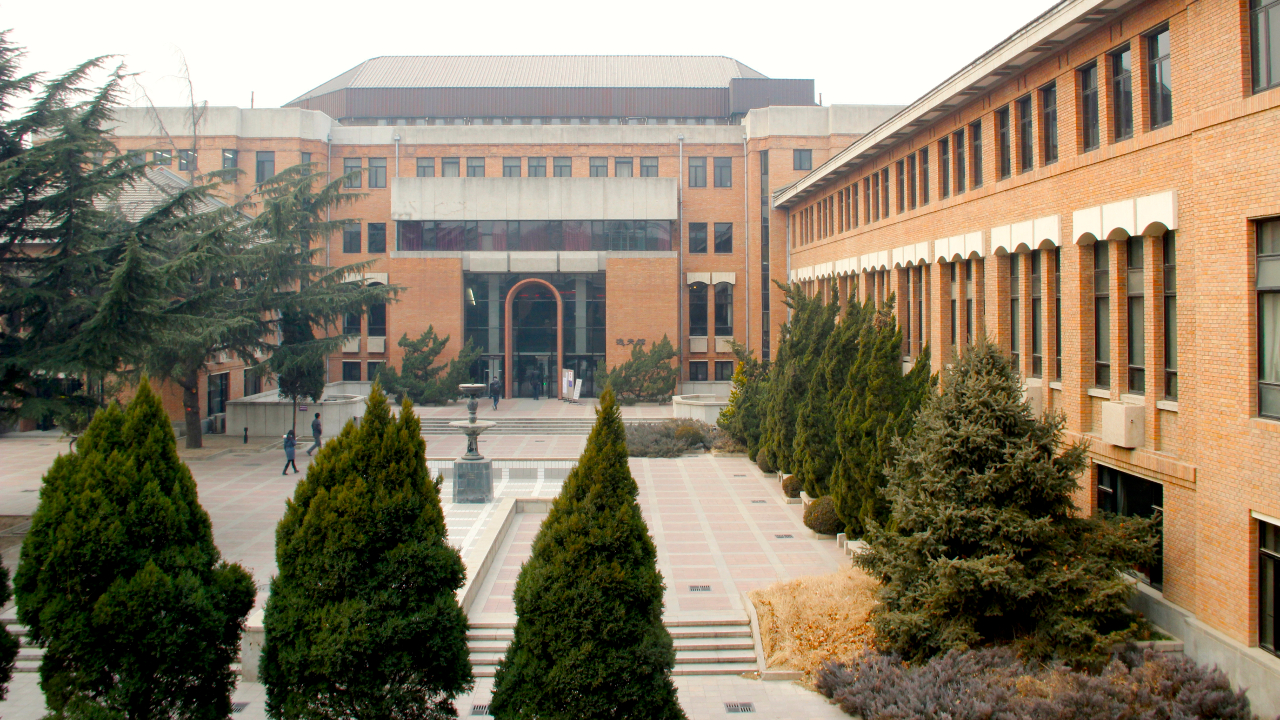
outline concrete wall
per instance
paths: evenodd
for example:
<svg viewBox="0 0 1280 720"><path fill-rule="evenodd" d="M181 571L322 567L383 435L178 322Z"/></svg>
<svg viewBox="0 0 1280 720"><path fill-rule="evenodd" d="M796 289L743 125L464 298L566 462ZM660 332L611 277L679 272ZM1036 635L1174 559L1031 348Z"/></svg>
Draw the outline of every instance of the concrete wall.
<svg viewBox="0 0 1280 720"><path fill-rule="evenodd" d="M337 145L392 145L398 135L401 145L519 145L566 144L579 145L674 144L682 134L686 143L720 144L741 142L743 135L742 126L647 125L641 126L611 125L530 125L512 126L472 125L468 126L363 126L355 127L335 126L332 131L333 143Z"/></svg>
<svg viewBox="0 0 1280 720"><path fill-rule="evenodd" d="M868 132L904 108L900 105L835 105L814 107L788 106L777 106L751 110L743 123L746 135L751 138L761 138L771 136L803 136L824 137L830 135L860 135Z"/></svg>
<svg viewBox="0 0 1280 720"><path fill-rule="evenodd" d="M391 180L391 218L396 220L673 220L678 218L678 181L674 178L651 177L613 178L608 177L478 178L431 178L404 177Z"/></svg>
<svg viewBox="0 0 1280 720"><path fill-rule="evenodd" d="M283 436L294 424L292 403L286 400L277 400L278 393L273 391L227 402L227 434L241 435L247 426L249 436L260 437ZM363 415L366 402L365 396L356 396L348 399L301 403L296 416L297 435L301 440L311 436L310 425L316 412L320 413L325 437L336 436L349 420Z"/></svg>
<svg viewBox="0 0 1280 720"><path fill-rule="evenodd" d="M199 119L196 134L202 136L234 136L248 138L281 138L325 140L334 121L322 112L289 108L244 109L235 107L206 107L194 109ZM117 109L116 122L105 125L118 136L157 136L166 133L176 136L189 136L193 117L193 109L180 107L145 108L140 106Z"/></svg>
<svg viewBox="0 0 1280 720"><path fill-rule="evenodd" d="M700 421L715 426L721 412L728 404L727 396L719 396L712 394L688 394L673 396L673 413L675 418L688 418ZM700 383L684 383L685 386Z"/></svg>

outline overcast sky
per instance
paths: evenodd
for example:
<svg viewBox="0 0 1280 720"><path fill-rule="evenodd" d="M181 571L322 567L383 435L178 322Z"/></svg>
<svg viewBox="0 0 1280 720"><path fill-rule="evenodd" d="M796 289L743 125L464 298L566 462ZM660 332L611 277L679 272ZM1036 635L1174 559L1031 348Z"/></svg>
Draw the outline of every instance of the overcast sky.
<svg viewBox="0 0 1280 720"><path fill-rule="evenodd" d="M184 57L198 102L248 107L252 91L257 107L277 107L368 58L381 55L586 54L726 55L772 78L813 78L824 103L907 104L1054 4L1054 0L927 0L807 2L739 2L671 0L512 2L508 0L292 2L235 0L182 3L154 0L53 0L49 2L0 0L0 28L12 28L10 39L28 50L23 70L59 73L95 55L115 55L138 77L127 101L142 105L141 87L156 105L186 105L189 101L187 85L181 78Z"/></svg>

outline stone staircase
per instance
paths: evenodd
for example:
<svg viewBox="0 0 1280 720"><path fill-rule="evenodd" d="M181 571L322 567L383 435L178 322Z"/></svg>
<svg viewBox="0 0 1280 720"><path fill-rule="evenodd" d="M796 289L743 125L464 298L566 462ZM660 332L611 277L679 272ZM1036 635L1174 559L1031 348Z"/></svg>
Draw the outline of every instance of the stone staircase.
<svg viewBox="0 0 1280 720"><path fill-rule="evenodd" d="M485 432L484 437L498 435L589 435L595 421L594 417L570 418L547 418L525 417L523 418L503 418L497 420L497 425ZM459 429L449 425L455 418L420 418L421 434L427 436L453 436L462 433ZM627 424L647 422L661 422L663 418L649 420L626 420ZM482 416L480 419L489 419Z"/></svg>
<svg viewBox="0 0 1280 720"><path fill-rule="evenodd" d="M676 652L676 657L673 675L734 675L758 670L749 620L744 617L707 620L687 620L667 621L666 626L672 637ZM467 638L475 677L492 677L513 638L514 623L472 623Z"/></svg>
<svg viewBox="0 0 1280 720"><path fill-rule="evenodd" d="M14 673L37 673L44 652L43 648L35 646L30 642L27 628L18 622L16 614L16 606L11 605L0 614L0 624L5 632L16 637L19 641L19 652L15 662Z"/></svg>

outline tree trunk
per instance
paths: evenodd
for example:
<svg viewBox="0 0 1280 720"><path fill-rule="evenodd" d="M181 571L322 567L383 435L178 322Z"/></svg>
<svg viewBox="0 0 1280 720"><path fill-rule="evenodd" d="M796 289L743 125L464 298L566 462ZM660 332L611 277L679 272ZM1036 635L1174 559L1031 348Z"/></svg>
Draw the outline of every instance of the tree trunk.
<svg viewBox="0 0 1280 720"><path fill-rule="evenodd" d="M178 383L182 389L182 393L186 431L186 449L197 449L202 447L202 435L198 393L199 385L198 371L193 371L186 374Z"/></svg>
<svg viewBox="0 0 1280 720"><path fill-rule="evenodd" d="M293 415L292 413L292 428L294 432L295 437L297 436L296 429L296 424L298 408L298 399L296 396L292 398Z"/></svg>

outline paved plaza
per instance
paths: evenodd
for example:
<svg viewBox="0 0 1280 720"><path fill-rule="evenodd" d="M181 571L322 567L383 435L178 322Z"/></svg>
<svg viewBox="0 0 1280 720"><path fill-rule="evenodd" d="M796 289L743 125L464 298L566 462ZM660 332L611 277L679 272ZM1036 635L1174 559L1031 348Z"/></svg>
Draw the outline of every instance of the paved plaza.
<svg viewBox="0 0 1280 720"><path fill-rule="evenodd" d="M787 504L775 479L765 477L746 458L703 455L674 459L632 458L631 467L639 486L641 507L658 548L658 565L667 584L666 619L745 616L742 592L783 579L832 571L849 561L831 540L818 540L801 524L801 506ZM275 573L274 530L300 475L280 476L281 450L233 450L206 460L190 460L202 503L211 516L216 542L226 559L244 564L258 583L257 607L264 606L269 579ZM585 441L585 436L498 436L485 439L482 452L495 460L495 495L499 498L554 499ZM692 718L725 716L725 702L753 702L759 716L778 718L838 718L844 715L817 694L788 682L762 682L731 676L678 676L681 701ZM514 620L513 592L516 579L545 513L519 513L497 545L494 559L468 612L473 622ZM51 436L17 437L0 437L0 515L27 515L36 508L41 475L66 444ZM468 557L495 518L498 504L456 505L451 502L452 457L464 451L462 436L427 436L427 453L432 470L446 476L442 491L450 542ZM0 703L0 715L8 720L33 720L44 714L34 673L19 673L11 685L10 700ZM592 406L517 400L499 414L526 417L539 413L592 413ZM248 720L264 717L262 685L245 682L237 690L235 701L249 703L236 717ZM460 716L468 716L473 704L487 703L492 690L492 678L479 678L475 691L457 702ZM419 409L419 414L457 414L458 406ZM5 550L5 564L12 569L17 561L17 546ZM300 451L297 462L304 473L311 459ZM626 408L631 416L651 408Z"/></svg>

